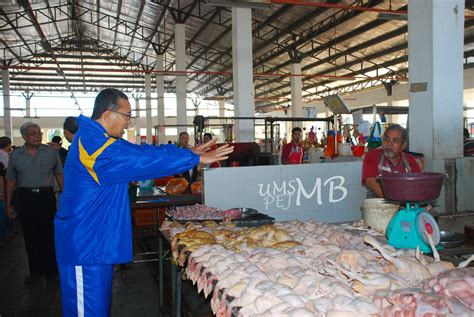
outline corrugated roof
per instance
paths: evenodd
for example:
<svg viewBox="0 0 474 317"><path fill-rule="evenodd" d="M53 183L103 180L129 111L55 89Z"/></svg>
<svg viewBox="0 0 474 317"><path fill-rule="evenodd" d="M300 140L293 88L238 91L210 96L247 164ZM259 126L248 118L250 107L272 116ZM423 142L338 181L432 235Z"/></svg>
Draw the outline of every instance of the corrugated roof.
<svg viewBox="0 0 474 317"><path fill-rule="evenodd" d="M130 92L144 91L144 72L155 68L157 52L165 56L165 70L175 71L174 28L178 21L186 25L187 71L198 72L187 75L187 91L206 96L221 94L232 97L232 38L231 8L211 6L202 1L192 0L166 0L144 1L129 0L109 1L72 0L64 1L22 1L0 0L0 50L2 63L10 68L10 85L12 91L95 91L111 86ZM303 77L303 99L307 102L325 95L371 87L407 75L407 21L380 20L376 12L286 4L273 4L268 8L253 10L253 40L254 62L256 98L260 100L257 106L286 104L290 94L290 68L292 61L300 60L303 72L312 76ZM406 10L406 0L371 0L349 1L319 1L326 4L361 6L371 9ZM465 19L465 57L474 56L474 19ZM168 73L165 77L167 91L174 91L174 76ZM285 76L262 76L262 74L281 74ZM473 15L472 11L466 9L465 15Z"/></svg>

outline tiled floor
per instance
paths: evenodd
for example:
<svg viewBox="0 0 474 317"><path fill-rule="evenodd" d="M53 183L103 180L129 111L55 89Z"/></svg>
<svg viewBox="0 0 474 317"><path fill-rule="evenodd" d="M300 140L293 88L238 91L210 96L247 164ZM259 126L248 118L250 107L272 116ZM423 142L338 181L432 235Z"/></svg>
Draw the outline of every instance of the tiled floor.
<svg viewBox="0 0 474 317"><path fill-rule="evenodd" d="M24 279L28 272L26 254L24 249L23 238L17 225L16 228L17 234L5 244L0 244L0 317L24 316L29 317L61 317L60 292L58 284L40 280L30 284L25 284ZM150 263L127 264L124 268L116 268L114 275L112 291L112 302L111 313L112 317L159 316L171 316L171 302L169 289L165 288L164 305L159 315L158 301L158 284L154 265ZM198 296L196 288L190 282L184 281L182 287L182 316L198 317L212 316L209 306L209 300L204 299L202 295ZM458 254L472 253L471 249L474 245L466 244L459 248L442 250L442 256L456 263L464 260ZM465 217L454 217L447 220L454 223L445 224L441 218L440 223L442 229L452 230L466 223ZM145 240L144 247L156 249L156 239ZM169 284L169 264L165 264L165 277L164 281L165 287Z"/></svg>
<svg viewBox="0 0 474 317"><path fill-rule="evenodd" d="M35 317L61 317L60 296L60 289L57 283L39 280L29 284L24 283L25 277L28 273L27 261L22 234L18 233L5 244L0 244L0 317L22 316ZM149 264L127 265L125 270L119 270L114 273L111 314L113 317L158 316L158 298L157 283L153 276L153 272ZM162 317L168 314L161 314Z"/></svg>
<svg viewBox="0 0 474 317"><path fill-rule="evenodd" d="M27 260L23 242L23 237L18 233L7 242L0 246L0 314L2 317L17 316L61 316L60 309L60 295L58 283L48 283L43 279L37 280L30 284L25 284L24 280L28 273Z"/></svg>

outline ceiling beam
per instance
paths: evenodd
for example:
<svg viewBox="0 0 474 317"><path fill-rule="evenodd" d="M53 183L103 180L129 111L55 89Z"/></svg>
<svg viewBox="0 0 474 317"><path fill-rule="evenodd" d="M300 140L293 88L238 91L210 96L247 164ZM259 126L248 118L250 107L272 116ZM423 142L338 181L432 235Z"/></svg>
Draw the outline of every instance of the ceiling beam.
<svg viewBox="0 0 474 317"><path fill-rule="evenodd" d="M329 64L332 61L350 54L360 51L364 49L391 39L397 36L403 35L407 33L407 28L408 27L404 26L395 30L382 35L359 44L351 47L345 50L335 54L327 56L327 57L306 65L302 67L302 72L314 69L317 67ZM281 79L275 78L265 83L268 84L273 82L277 82ZM371 58L367 56L363 56L363 61L371 61ZM283 62L286 66L290 66L290 62ZM395 51L406 48L407 44L405 43L405 47L396 49ZM276 72L278 69L272 69L268 72ZM264 84L260 84L255 87L259 88ZM340 42L336 40L336 43Z"/></svg>
<svg viewBox="0 0 474 317"><path fill-rule="evenodd" d="M0 7L0 15L2 15L6 21L8 25L10 25L16 34L20 39L24 45L25 46L24 48L30 52L32 55L34 52L29 46L27 42L22 35L18 30L14 24L12 22L5 11L4 11L2 7Z"/></svg>
<svg viewBox="0 0 474 317"><path fill-rule="evenodd" d="M282 43L277 47L275 49L255 57L253 67L257 67L281 55L286 53L289 47L297 47L306 41L310 38L313 38L335 27L341 23L345 22L356 16L362 14L362 12L351 11L347 10L339 10L324 20L316 24L305 32L300 36L286 40L284 44ZM370 7L380 4L384 0L368 0L370 1L363 6ZM204 89L202 93L207 94L212 88L211 86L210 88ZM219 70L224 72L229 67ZM325 9L319 8L317 10L325 11ZM198 91L201 87L197 86L196 88ZM226 79L226 82L230 81L232 79ZM292 25L289 29L293 29Z"/></svg>
<svg viewBox="0 0 474 317"><path fill-rule="evenodd" d="M145 0L142 0L137 15L135 23L136 26L140 25L140 23L143 12L146 2ZM130 42L128 49L130 51L132 47L133 43L134 40L137 33L136 30L137 32L136 28L135 30L132 34ZM124 56L126 58L130 55L128 54Z"/></svg>
<svg viewBox="0 0 474 317"><path fill-rule="evenodd" d="M96 30L97 36L97 40L100 41L100 34L101 29L100 22L99 18L98 18L100 14L101 4L100 0L97 0L96 5L96 15L97 25Z"/></svg>
<svg viewBox="0 0 474 317"><path fill-rule="evenodd" d="M118 0L116 14L115 21L120 21L120 17L122 5L122 0ZM118 32L118 30L120 23L116 23L114 30L115 31L114 36L113 42L112 46L116 47L116 43Z"/></svg>
<svg viewBox="0 0 474 317"><path fill-rule="evenodd" d="M19 59L20 57L13 49L9 47L9 45L3 40L5 39L0 39L0 43L3 45L5 50L9 51L16 59ZM1 59L4 61L8 60L7 59L4 53L4 57ZM21 53L20 51L19 53Z"/></svg>
<svg viewBox="0 0 474 317"><path fill-rule="evenodd" d="M274 27L277 31L273 37L265 40L263 44L260 45L253 50L255 55L256 53L271 43L276 42L275 39L283 36L290 33L299 26L302 21L306 21L315 18L325 10L319 9L315 9L284 30L281 30ZM232 47L230 47L224 52L223 52L204 67L203 70L206 71L210 69L210 67L216 65L218 61L222 59L224 55L231 56ZM276 20L286 12L292 8L286 5L281 7L275 12L267 19L272 21ZM257 23L256 29L252 31L253 36L261 31L265 27L269 25L269 22L265 23ZM225 31L228 35L231 31L231 26L228 26ZM197 79L198 75L196 75L190 78L191 81ZM205 78L204 82L209 82L212 80L209 78L206 80ZM228 66L225 66L220 69L228 69ZM202 87L198 86L194 89L198 90ZM217 43L216 38L213 42ZM222 84L218 85L222 87ZM215 85L210 84L214 87ZM209 47L213 44L211 43Z"/></svg>

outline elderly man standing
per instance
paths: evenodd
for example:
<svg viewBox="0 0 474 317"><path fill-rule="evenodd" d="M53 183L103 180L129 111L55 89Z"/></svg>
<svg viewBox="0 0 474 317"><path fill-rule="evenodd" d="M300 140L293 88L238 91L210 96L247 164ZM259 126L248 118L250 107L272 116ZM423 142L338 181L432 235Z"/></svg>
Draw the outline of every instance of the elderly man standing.
<svg viewBox="0 0 474 317"><path fill-rule="evenodd" d="M131 107L127 95L111 87L101 91L96 98L91 119L82 116L78 118L79 129L74 137L65 166L65 189L60 198L60 207L55 220L55 235L57 256L59 267L63 316L109 316L113 265L130 262L132 258L132 234L130 204L128 193L128 182L156 178L183 172L200 163L210 163L227 158L233 147L223 146L213 151L205 152L214 142L191 149L181 149L173 145L152 146L148 145L135 145L121 138L130 123L131 116Z"/></svg>
<svg viewBox="0 0 474 317"><path fill-rule="evenodd" d="M388 127L383 134L382 147L373 150L366 153L363 163L362 178L362 184L366 186L368 190L367 197L372 198L378 197L383 198L383 193L381 185L375 178L384 174L395 173L422 172L414 157L402 151L407 147L408 134L405 128L397 124L393 124Z"/></svg>
<svg viewBox="0 0 474 317"><path fill-rule="evenodd" d="M25 142L24 146L20 147L11 153L6 175L7 187L6 193L7 211L10 218L14 217L14 207L18 215L22 228L29 265L30 275L25 279L27 283L44 275L47 279L57 277L57 267L54 244L54 230L53 223L56 211L56 199L54 191L54 179L56 179L59 189L63 189L63 170L57 152L46 145L42 144L42 133L40 128L36 123L28 122L21 126L20 131ZM15 188L16 190L15 201L12 201Z"/></svg>

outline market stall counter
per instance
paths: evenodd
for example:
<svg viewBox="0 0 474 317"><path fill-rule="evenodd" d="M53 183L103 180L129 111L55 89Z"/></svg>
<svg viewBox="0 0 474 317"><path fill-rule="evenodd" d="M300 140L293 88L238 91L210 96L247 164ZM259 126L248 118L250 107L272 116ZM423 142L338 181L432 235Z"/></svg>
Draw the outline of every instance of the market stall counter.
<svg viewBox="0 0 474 317"><path fill-rule="evenodd" d="M164 259L169 254L165 250L169 250L169 242L166 236L163 236L159 229L160 225L166 217L166 213L180 206L187 206L201 203L203 197L199 194L189 194L169 195L160 187L154 187L148 190L133 189L131 197L131 208L133 223L134 236L140 244L144 252L134 254L134 263L152 262L158 262L159 284L159 296L160 308L163 304L163 299ZM148 251L140 238L149 237L155 238L158 245L158 251ZM172 281L173 295L176 284ZM175 271L174 264L170 268ZM176 276L176 272L172 273L172 277ZM144 259L138 259L138 257L144 257Z"/></svg>
<svg viewBox="0 0 474 317"><path fill-rule="evenodd" d="M170 238L174 262L181 268L184 276L196 284L198 292L211 299L211 308L216 316L313 316L361 314L394 316L401 313L417 316L429 312L433 314L473 314L472 300L474 292L471 286L474 281L474 268L468 266L472 257L456 266L451 263L427 256L413 250L396 250L387 244L383 234L358 224L331 224L309 220L304 221L286 221L249 228L237 227L231 222L216 223L211 221L182 224L175 221L165 221L160 229Z"/></svg>

